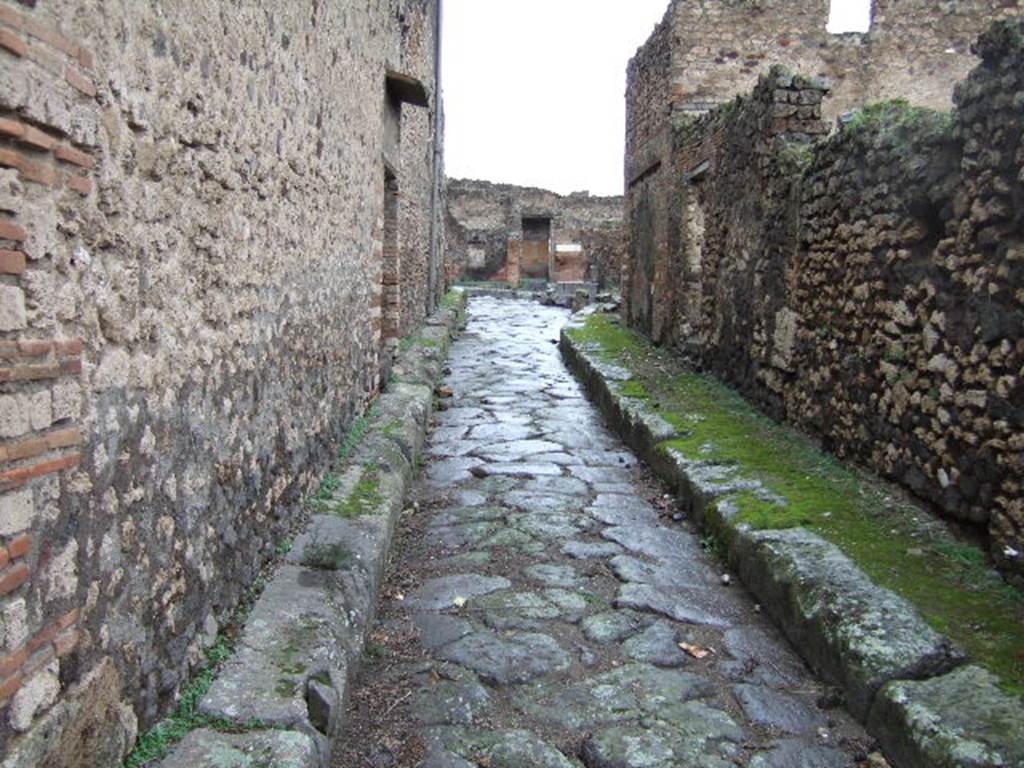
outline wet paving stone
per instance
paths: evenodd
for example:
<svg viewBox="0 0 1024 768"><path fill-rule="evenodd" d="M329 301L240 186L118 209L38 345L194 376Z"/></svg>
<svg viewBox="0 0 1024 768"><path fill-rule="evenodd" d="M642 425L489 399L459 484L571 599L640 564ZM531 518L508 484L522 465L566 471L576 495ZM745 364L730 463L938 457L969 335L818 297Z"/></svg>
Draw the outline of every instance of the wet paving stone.
<svg viewBox="0 0 1024 768"><path fill-rule="evenodd" d="M742 684L735 686L734 693L746 716L753 722L794 735L809 733L827 725L826 718L813 706L794 697L761 685Z"/></svg>
<svg viewBox="0 0 1024 768"><path fill-rule="evenodd" d="M428 438L427 460L400 526L362 676L349 705L349 737L337 747L333 765L379 768L735 768L851 768L872 742L842 709L822 709L817 702L834 700L770 626L739 584L722 585L723 564L703 551L698 536L663 512L665 491L602 422L564 366L553 343L568 314L536 304L474 298L467 329L453 345L446 384L453 392Z"/></svg>
<svg viewBox="0 0 1024 768"><path fill-rule="evenodd" d="M680 667L688 663L692 659L679 648L676 628L665 622L659 621L649 627L641 633L630 638L622 644L622 650L624 654L635 660L649 663L659 667Z"/></svg>
<svg viewBox="0 0 1024 768"><path fill-rule="evenodd" d="M440 658L462 665L478 673L482 680L496 686L505 686L529 681L537 677L566 671L571 664L571 658L555 639L542 633L530 632L497 633L485 630L479 630L441 648L437 654Z"/></svg>
<svg viewBox="0 0 1024 768"><path fill-rule="evenodd" d="M508 579L501 577L489 577L476 574L458 574L430 580L412 594L406 602L407 607L416 610L444 610L454 605L456 600L465 600L499 590L507 589L511 584Z"/></svg>
<svg viewBox="0 0 1024 768"><path fill-rule="evenodd" d="M563 543L560 550L565 554L576 559L601 558L608 558L622 552L622 547L612 542L596 542L572 540Z"/></svg>

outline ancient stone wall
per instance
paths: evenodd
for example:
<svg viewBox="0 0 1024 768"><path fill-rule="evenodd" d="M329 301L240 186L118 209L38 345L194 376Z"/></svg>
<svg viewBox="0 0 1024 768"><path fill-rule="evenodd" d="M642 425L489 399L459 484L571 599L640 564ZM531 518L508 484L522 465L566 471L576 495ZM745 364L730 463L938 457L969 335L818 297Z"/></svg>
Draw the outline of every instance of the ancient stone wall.
<svg viewBox="0 0 1024 768"><path fill-rule="evenodd" d="M139 726L147 726L170 704L183 681L295 521L300 502L351 421L380 385L386 115L396 113L400 325L420 319L438 289L437 247L431 248L430 204L443 180L435 154L434 1L375 0L358 8L350 4L201 1L153 5L122 0L0 0L0 562L0 753L20 764L117 765ZM388 71L420 80L429 105L397 104L384 88Z"/></svg>
<svg viewBox="0 0 1024 768"><path fill-rule="evenodd" d="M1024 0L962 0L954 3L931 0L873 0L872 26L867 33L828 34L829 0L672 0L660 24L630 62L627 70L625 179L628 199L637 184L637 199L644 199L649 187L663 184L653 176L670 163L671 127L749 91L772 65L781 64L804 75L827 79L832 95L822 110L827 120L869 102L900 97L919 105L942 109L950 107L951 84L963 78L978 61L970 52L970 43L994 20L1010 17L1024 10ZM627 199L627 208L637 202Z"/></svg>
<svg viewBox="0 0 1024 768"><path fill-rule="evenodd" d="M653 252L631 252L631 282L623 287L627 318L665 344L673 344L742 390L771 413L820 438L829 448L902 484L937 511L990 535L994 560L1009 571L1024 575L1024 380L1024 205L1024 22L999 24L978 43L982 61L955 90L953 116L897 103L865 109L828 139L821 115L823 83L774 68L747 97L680 124L674 134L670 185L655 203L653 219L632 218L631 242L654 242ZM636 296L644 296L657 322L643 326ZM665 264L645 278L642 263ZM668 231L663 243L648 234L657 229Z"/></svg>
<svg viewBox="0 0 1024 768"><path fill-rule="evenodd" d="M441 160L433 141L435 115L433 110L403 104L402 111L401 140L403 147L399 177L399 193L402 204L400 224L402 303L401 328L410 329L438 301L443 288L436 266L439 262L440 244L438 240L443 211L440 205L431 206L431 201L441 193L437 186L444 181L443 172L434 174ZM436 9L438 4L432 0L404 0L399 18L402 47L401 60L404 73L414 77L423 83L432 83L435 75L435 51L439 43Z"/></svg>
<svg viewBox="0 0 1024 768"><path fill-rule="evenodd" d="M473 280L518 280L516 264L523 236L522 223L524 218L550 219L550 280L558 282L575 282L590 280L603 284L618 282L623 245L622 236L623 198L592 196L584 192L561 195L546 190L472 180L448 180L448 210L463 231L466 241L465 256L452 256L464 263L461 278Z"/></svg>
<svg viewBox="0 0 1024 768"><path fill-rule="evenodd" d="M992 21L1013 16L1023 8L1018 0L970 0L952 3L937 3L933 0L873 0L871 26L867 33L830 34L826 29L830 0L672 0L662 24L638 54L637 73L643 75L631 90L639 105L658 99L668 113L704 111L752 89L759 75L777 63L808 75L829 78L834 95L824 112L829 118L869 101L904 96L921 105L942 109L951 106L949 84L963 78L976 62L970 52L970 44ZM657 81L667 81L668 88L650 88Z"/></svg>

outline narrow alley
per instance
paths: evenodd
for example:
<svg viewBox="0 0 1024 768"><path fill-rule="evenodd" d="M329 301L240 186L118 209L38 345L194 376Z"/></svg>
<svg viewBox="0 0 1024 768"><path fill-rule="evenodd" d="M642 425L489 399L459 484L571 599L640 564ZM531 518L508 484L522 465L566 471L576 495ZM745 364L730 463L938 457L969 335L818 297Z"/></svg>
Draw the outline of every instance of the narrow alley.
<svg viewBox="0 0 1024 768"><path fill-rule="evenodd" d="M453 393L429 437L429 457L402 519L363 670L351 697L347 734L333 757L336 768L389 768L401 766L519 768L640 768L647 766L838 768L864 761L871 742L824 685L815 680L735 580L730 579L635 458L608 430L560 359L555 341L568 313L537 304L476 297L470 304L468 327L453 345L446 385Z"/></svg>

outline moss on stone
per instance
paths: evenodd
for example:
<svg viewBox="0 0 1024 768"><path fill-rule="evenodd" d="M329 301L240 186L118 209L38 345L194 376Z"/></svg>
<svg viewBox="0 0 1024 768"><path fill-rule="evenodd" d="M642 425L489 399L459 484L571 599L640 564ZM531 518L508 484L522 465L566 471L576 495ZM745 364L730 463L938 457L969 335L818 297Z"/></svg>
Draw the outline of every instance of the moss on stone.
<svg viewBox="0 0 1024 768"><path fill-rule="evenodd" d="M319 543L312 543L306 546L302 554L302 565L314 569L335 571L345 569L352 561L353 556L350 549L341 541L329 544Z"/></svg>
<svg viewBox="0 0 1024 768"><path fill-rule="evenodd" d="M925 139L937 139L952 138L953 130L953 121L951 112L941 112L924 107L912 106L904 99L895 99L867 105L857 111L852 119L844 127L843 133L871 133L884 134L903 143Z"/></svg>
<svg viewBox="0 0 1024 768"><path fill-rule="evenodd" d="M712 460L735 465L741 476L759 480L770 493L743 492L729 498L740 520L756 528L805 527L837 545L877 582L913 603L929 624L965 649L979 663L1001 677L1005 690L1024 695L1024 592L1008 585L992 569L984 552L977 546L957 540L942 524L932 521L883 482L845 465L816 447L810 439L765 417L733 390L710 378L687 370L671 354L658 349L608 316L592 315L583 328L568 330L574 340L596 348L605 359L629 370L634 380L659 402L659 413L679 431L680 437L661 444L661 450L673 449L690 459Z"/></svg>
<svg viewBox="0 0 1024 768"><path fill-rule="evenodd" d="M409 336L402 339L399 343L399 348L400 352L406 352L415 347L421 347L438 348L441 346L441 342L435 339L428 338L417 336Z"/></svg>
<svg viewBox="0 0 1024 768"><path fill-rule="evenodd" d="M282 698L289 699L294 696L298 685L295 680L288 678L280 678L275 685L275 693Z"/></svg>
<svg viewBox="0 0 1024 768"><path fill-rule="evenodd" d="M296 622L288 624L284 627L282 641L274 649L271 655L272 662L284 675L297 676L302 675L306 672L307 666L305 657L311 641L322 628L318 622L307 615L301 618ZM279 683L277 690L281 688Z"/></svg>
<svg viewBox="0 0 1024 768"><path fill-rule="evenodd" d="M617 391L620 396L638 399L649 399L650 395L643 383L635 379L631 379L618 385Z"/></svg>
<svg viewBox="0 0 1024 768"><path fill-rule="evenodd" d="M332 513L339 516L349 518L375 513L382 501L382 497L380 493L379 474L376 465L366 465L359 479L346 498L335 503L332 509Z"/></svg>
<svg viewBox="0 0 1024 768"><path fill-rule="evenodd" d="M778 151L776 157L789 173L800 174L811 165L814 158L814 144L807 142L790 141L785 143Z"/></svg>

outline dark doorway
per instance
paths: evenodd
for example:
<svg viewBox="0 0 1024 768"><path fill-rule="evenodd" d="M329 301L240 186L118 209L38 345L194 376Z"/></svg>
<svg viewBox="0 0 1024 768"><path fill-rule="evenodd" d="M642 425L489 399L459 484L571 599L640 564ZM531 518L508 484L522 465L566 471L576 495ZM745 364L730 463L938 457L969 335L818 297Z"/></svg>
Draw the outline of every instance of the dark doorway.
<svg viewBox="0 0 1024 768"><path fill-rule="evenodd" d="M548 279L549 271L551 227L551 217L527 217L523 216L522 221L522 231L523 237L520 261L520 277L530 279Z"/></svg>
<svg viewBox="0 0 1024 768"><path fill-rule="evenodd" d="M401 272L398 227L399 205L399 188L397 179L394 173L385 167L384 176L382 275L381 311L382 315L381 342L381 377L386 380L392 361L397 350L400 333L401 303L401 293L400 278Z"/></svg>

